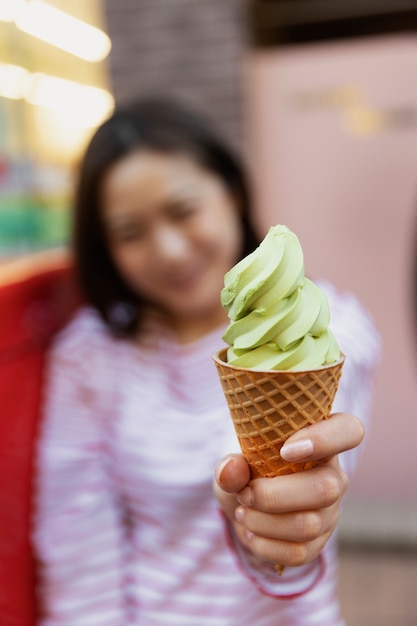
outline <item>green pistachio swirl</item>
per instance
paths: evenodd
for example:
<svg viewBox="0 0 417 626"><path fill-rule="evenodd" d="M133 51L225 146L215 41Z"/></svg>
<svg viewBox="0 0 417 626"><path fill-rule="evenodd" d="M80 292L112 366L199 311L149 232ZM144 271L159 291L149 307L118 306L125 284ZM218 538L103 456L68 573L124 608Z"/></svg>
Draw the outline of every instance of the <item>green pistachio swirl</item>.
<svg viewBox="0 0 417 626"><path fill-rule="evenodd" d="M234 266L225 276L224 288L221 293L221 301L231 320L223 338L230 346L228 353L228 362L237 366L259 370L279 369L292 370L309 369L337 361L341 353L334 337L328 328L330 317L329 308L326 296L316 285L305 277L302 248L296 235L283 225L278 225L271 228L258 248Z"/></svg>

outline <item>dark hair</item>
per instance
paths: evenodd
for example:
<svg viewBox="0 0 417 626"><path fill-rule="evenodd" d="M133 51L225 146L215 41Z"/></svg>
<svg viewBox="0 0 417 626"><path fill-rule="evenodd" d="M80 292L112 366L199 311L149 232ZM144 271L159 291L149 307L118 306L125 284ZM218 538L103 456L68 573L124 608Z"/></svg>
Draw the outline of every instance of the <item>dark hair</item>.
<svg viewBox="0 0 417 626"><path fill-rule="evenodd" d="M116 110L113 115L97 129L82 159L75 203L74 240L75 266L84 296L99 312L104 320L115 333L129 335L135 331L140 316L141 300L122 279L109 253L103 224L99 208L100 185L110 166L133 151L151 149L175 153L184 153L220 178L236 199L242 222L243 238L242 257L252 251L259 243L250 219L250 197L245 173L241 164L231 151L197 114L176 103L166 99L147 99Z"/></svg>

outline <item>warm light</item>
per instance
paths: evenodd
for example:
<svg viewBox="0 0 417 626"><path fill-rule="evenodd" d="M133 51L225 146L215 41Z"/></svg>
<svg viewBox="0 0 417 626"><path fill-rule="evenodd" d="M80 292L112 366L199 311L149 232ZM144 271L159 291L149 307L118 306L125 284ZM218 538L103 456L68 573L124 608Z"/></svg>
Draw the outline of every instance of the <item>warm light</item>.
<svg viewBox="0 0 417 626"><path fill-rule="evenodd" d="M111 113L114 107L114 100L110 92L100 88L85 85L68 80L39 73L33 73L25 97L28 103L52 109L66 115L69 119L73 120L73 125L81 127L91 127L96 126Z"/></svg>
<svg viewBox="0 0 417 626"><path fill-rule="evenodd" d="M13 22L21 10L25 0L0 0L0 21L9 22Z"/></svg>
<svg viewBox="0 0 417 626"><path fill-rule="evenodd" d="M22 67L9 64L0 64L0 96L3 97L13 99L20 99L25 97L25 93L27 88L27 84L30 74L27 70Z"/></svg>
<svg viewBox="0 0 417 626"><path fill-rule="evenodd" d="M50 44L85 60L93 62L101 61L109 54L111 47L111 41L105 32L39 0L31 0L21 5L21 9L15 18L17 26L23 31ZM7 4L7 0L0 0L3 4Z"/></svg>
<svg viewBox="0 0 417 626"><path fill-rule="evenodd" d="M28 103L53 110L65 118L65 123L73 127L86 128L94 127L101 123L114 109L114 99L111 93L104 89L40 73L31 73L23 67L9 64L0 64L0 97L15 99L25 99Z"/></svg>
<svg viewBox="0 0 417 626"><path fill-rule="evenodd" d="M76 163L80 159L89 140L94 132L93 128L78 127L74 125L73 120L69 114L66 114L39 106L40 107L33 107L33 136L35 140L40 159L52 162L56 164L61 164Z"/></svg>

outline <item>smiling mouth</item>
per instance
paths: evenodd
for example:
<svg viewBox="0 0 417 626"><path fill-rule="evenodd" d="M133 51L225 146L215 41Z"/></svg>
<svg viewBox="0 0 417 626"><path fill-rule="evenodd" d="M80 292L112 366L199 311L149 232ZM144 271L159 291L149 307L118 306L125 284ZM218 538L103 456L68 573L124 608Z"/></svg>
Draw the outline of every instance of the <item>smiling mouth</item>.
<svg viewBox="0 0 417 626"><path fill-rule="evenodd" d="M200 267L192 271L188 271L182 274L174 273L167 277L166 282L171 288L180 291L186 291L192 289L200 283L203 272L203 269Z"/></svg>

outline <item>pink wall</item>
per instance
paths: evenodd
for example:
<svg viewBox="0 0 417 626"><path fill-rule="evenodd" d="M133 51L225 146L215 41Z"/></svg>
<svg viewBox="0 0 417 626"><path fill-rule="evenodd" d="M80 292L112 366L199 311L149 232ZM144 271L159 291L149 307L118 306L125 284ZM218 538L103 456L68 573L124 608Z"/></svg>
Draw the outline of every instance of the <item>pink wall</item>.
<svg viewBox="0 0 417 626"><path fill-rule="evenodd" d="M383 338L384 354L378 374L372 427L369 432L360 470L352 486L351 497L379 501L408 501L415 498L417 419L417 321L411 317L411 258L413 246L417 246L417 37L401 36L256 52L247 61L247 117L250 152L255 185L259 224L263 233L272 223L285 223L298 234L305 252L306 270L309 275L328 278L340 287L355 292L372 313Z"/></svg>

